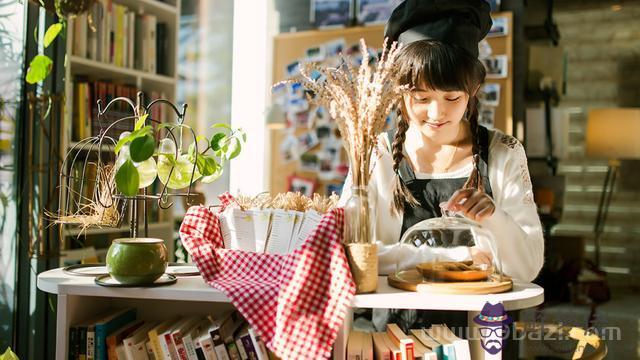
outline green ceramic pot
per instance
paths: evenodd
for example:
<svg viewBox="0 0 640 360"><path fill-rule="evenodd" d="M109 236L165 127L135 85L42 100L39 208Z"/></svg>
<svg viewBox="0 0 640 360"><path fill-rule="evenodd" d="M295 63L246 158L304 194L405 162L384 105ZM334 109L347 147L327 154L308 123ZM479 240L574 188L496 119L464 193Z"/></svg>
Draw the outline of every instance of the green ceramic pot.
<svg viewBox="0 0 640 360"><path fill-rule="evenodd" d="M120 238L113 241L108 251L106 259L107 270L114 279L124 284L150 284L163 275L166 269L168 260L168 253L163 240L154 238Z"/></svg>

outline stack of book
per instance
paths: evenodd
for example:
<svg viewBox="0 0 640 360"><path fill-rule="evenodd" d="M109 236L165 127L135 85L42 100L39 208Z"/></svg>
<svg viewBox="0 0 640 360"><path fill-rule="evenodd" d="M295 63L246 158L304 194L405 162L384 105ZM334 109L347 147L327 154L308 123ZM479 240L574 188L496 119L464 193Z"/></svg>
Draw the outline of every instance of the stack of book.
<svg viewBox="0 0 640 360"><path fill-rule="evenodd" d="M138 13L134 10L122 5L114 3L110 0L98 0L90 13L77 16L74 20L72 29L73 33L72 55L122 67L138 69L147 72L169 75L166 59L169 59L168 52L168 29L166 23L159 23L155 15Z"/></svg>
<svg viewBox="0 0 640 360"><path fill-rule="evenodd" d="M101 100L103 110L112 99L119 97L125 97L130 99L135 103L138 90L135 86L116 84L110 81L90 81L86 76L77 76L73 85L73 117L71 139L77 142L91 136L97 136L103 130L117 120L124 117L131 116L134 112L123 102L115 103L100 121L97 116L97 99ZM120 121L108 130L107 134L117 140L120 133L124 131L131 131L135 122L135 118L130 121ZM151 119L164 122L165 113L162 106L153 106L149 115ZM165 98L165 93L152 91L145 100L146 104L158 98Z"/></svg>
<svg viewBox="0 0 640 360"><path fill-rule="evenodd" d="M370 359L383 360L412 360L416 359L435 360L467 360L471 358L468 340L457 337L446 325L440 324L433 325L428 329L412 329L409 335L405 333L395 324L388 324L385 332L368 333L357 331L351 331L347 343L347 360L366 360Z"/></svg>
<svg viewBox="0 0 640 360"><path fill-rule="evenodd" d="M217 316L196 316L170 319L163 321L145 321L136 319L136 309L129 308L120 310L113 310L95 318L71 326L69 330L69 359L122 360L158 359L181 360L243 360L247 359L268 360L269 354L260 338L255 332L237 312L230 312Z"/></svg>

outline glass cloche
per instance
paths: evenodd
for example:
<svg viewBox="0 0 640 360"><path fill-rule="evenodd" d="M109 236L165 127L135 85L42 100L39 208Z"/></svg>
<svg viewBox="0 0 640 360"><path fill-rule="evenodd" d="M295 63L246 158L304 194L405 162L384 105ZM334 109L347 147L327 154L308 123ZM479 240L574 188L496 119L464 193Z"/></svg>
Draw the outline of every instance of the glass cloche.
<svg viewBox="0 0 640 360"><path fill-rule="evenodd" d="M409 228L403 235L394 252L396 265L395 280L403 282L422 283L449 283L502 281L501 272L501 263L495 240L491 232L484 228L478 223L457 215L451 216L445 212L444 216L425 220L418 223Z"/></svg>

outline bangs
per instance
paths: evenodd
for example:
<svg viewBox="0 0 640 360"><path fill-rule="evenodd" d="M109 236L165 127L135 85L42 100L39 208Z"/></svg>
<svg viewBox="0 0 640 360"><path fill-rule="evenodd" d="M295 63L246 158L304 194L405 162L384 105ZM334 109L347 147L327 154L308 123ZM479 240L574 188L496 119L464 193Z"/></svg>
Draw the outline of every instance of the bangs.
<svg viewBox="0 0 640 360"><path fill-rule="evenodd" d="M456 46L447 45L437 41L429 40L422 40L411 43L402 49L399 57L400 67L400 84L424 90L461 91L471 95L484 80L486 72L481 62L473 57L465 50Z"/></svg>

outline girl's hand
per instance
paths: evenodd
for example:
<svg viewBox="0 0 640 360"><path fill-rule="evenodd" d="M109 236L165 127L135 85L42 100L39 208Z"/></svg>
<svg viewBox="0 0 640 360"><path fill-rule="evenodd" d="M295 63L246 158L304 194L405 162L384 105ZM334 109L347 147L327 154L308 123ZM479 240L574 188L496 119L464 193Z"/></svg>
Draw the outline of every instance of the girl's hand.
<svg viewBox="0 0 640 360"><path fill-rule="evenodd" d="M446 209L450 211L459 213L472 220L480 222L489 217L495 212L495 205L490 196L483 192L478 191L477 189L470 188L457 190L447 202Z"/></svg>
<svg viewBox="0 0 640 360"><path fill-rule="evenodd" d="M470 252L473 263L473 264L478 265L485 264L489 266L491 266L493 262L492 255L491 253L483 251L478 248L474 246L470 248Z"/></svg>

